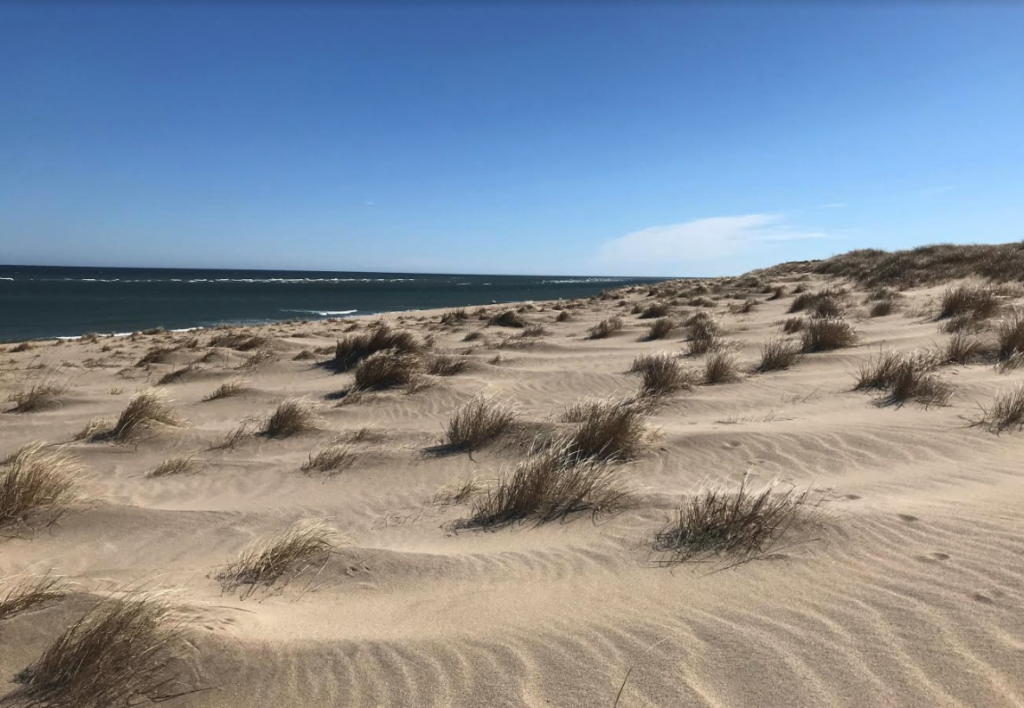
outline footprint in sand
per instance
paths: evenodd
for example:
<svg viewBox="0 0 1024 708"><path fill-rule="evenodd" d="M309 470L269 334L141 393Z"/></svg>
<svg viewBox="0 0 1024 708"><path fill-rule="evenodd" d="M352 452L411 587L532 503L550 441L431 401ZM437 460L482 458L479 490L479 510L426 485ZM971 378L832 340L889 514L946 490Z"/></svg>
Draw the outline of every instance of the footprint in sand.
<svg viewBox="0 0 1024 708"><path fill-rule="evenodd" d="M907 514L897 514L898 518L902 521L907 523L911 523L919 521L919 518L915 516Z"/></svg>
<svg viewBox="0 0 1024 708"><path fill-rule="evenodd" d="M918 557L920 561L932 563L944 562L950 559L951 555L941 552L932 552Z"/></svg>

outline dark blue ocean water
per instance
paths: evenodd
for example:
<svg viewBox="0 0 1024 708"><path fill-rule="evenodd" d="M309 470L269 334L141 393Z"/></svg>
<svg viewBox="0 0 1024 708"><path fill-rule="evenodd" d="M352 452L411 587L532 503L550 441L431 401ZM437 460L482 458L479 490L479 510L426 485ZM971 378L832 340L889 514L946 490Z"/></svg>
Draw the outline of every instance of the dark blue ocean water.
<svg viewBox="0 0 1024 708"><path fill-rule="evenodd" d="M642 278L412 274L296 271L86 268L0 265L0 342L91 333L122 333L159 326L175 329L230 323L261 323L296 318L311 319L402 310L479 305L504 302L591 296L606 288L628 284L654 282L658 279Z"/></svg>

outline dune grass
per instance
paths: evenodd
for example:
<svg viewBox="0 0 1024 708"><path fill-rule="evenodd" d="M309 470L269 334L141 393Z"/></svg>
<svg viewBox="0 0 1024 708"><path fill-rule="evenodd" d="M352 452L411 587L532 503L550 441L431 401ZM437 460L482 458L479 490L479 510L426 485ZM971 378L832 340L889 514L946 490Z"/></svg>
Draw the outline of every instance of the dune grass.
<svg viewBox="0 0 1024 708"><path fill-rule="evenodd" d="M112 597L102 600L52 642L37 660L17 675L15 681L21 685L15 696L27 705L78 708L105 708L134 705L145 699L158 701L167 696L184 692L173 667L179 644L182 639L182 623L170 606L156 596L132 592L122 597Z"/></svg>
<svg viewBox="0 0 1024 708"><path fill-rule="evenodd" d="M964 332L958 332L951 335L939 353L942 363L949 363L963 365L969 364L983 356L985 351L985 347L982 341L971 335Z"/></svg>
<svg viewBox="0 0 1024 708"><path fill-rule="evenodd" d="M815 318L808 321L802 332L802 351L806 353L830 351L854 346L858 340L858 335L850 323L843 319Z"/></svg>
<svg viewBox="0 0 1024 708"><path fill-rule="evenodd" d="M524 328L527 324L526 320L514 309L506 309L489 317L487 321L487 326L496 326L514 328Z"/></svg>
<svg viewBox="0 0 1024 708"><path fill-rule="evenodd" d="M577 428L566 437L565 446L581 459L626 460L636 458L643 448L646 437L646 422L650 412L649 402L632 398L602 400L588 399L574 407L567 409L562 421L577 423Z"/></svg>
<svg viewBox="0 0 1024 708"><path fill-rule="evenodd" d="M445 426L441 439L442 444L456 450L474 450L510 431L517 422L518 417L511 404L496 399L487 395L479 394L454 412Z"/></svg>
<svg viewBox="0 0 1024 708"><path fill-rule="evenodd" d="M1009 359L1024 352L1024 312L1018 311L1000 321L996 328L997 351L1000 359Z"/></svg>
<svg viewBox="0 0 1024 708"><path fill-rule="evenodd" d="M456 525L467 528L493 528L513 523L531 520L541 523L563 519L575 513L588 512L595 516L618 511L630 504L631 496L628 486L618 479L609 462L595 458L581 458L574 443L569 442L551 446L533 453L500 478L496 484L477 496L470 516Z"/></svg>
<svg viewBox="0 0 1024 708"><path fill-rule="evenodd" d="M471 476L465 479L454 481L445 484L436 491L431 500L432 505L437 506L457 505L465 503L484 489L484 485L478 476Z"/></svg>
<svg viewBox="0 0 1024 708"><path fill-rule="evenodd" d="M12 411L18 413L32 413L47 409L59 404L59 399L70 389L70 380L60 376L59 371L46 376L40 380L33 381L20 390L10 394L7 401L14 404Z"/></svg>
<svg viewBox="0 0 1024 708"><path fill-rule="evenodd" d="M795 487L779 490L779 484L771 483L758 490L751 490L745 478L736 492L719 485L708 487L689 497L673 519L655 534L653 544L655 552L665 554L660 562L673 563L704 559L711 556L730 555L741 559L764 555L795 524L813 519L820 507L821 499L815 500L811 490L798 491Z"/></svg>
<svg viewBox="0 0 1024 708"><path fill-rule="evenodd" d="M760 345L760 360L756 368L759 373L788 369L800 360L802 353L798 345L788 340L773 338Z"/></svg>
<svg viewBox="0 0 1024 708"><path fill-rule="evenodd" d="M656 320L649 325L647 335L643 338L647 341L661 340L668 336L675 329L676 323L670 318L664 317Z"/></svg>
<svg viewBox="0 0 1024 708"><path fill-rule="evenodd" d="M639 319L648 319L663 318L669 315L671 309L668 303L664 302L656 302L650 304L643 308L639 315Z"/></svg>
<svg viewBox="0 0 1024 708"><path fill-rule="evenodd" d="M377 323L364 332L350 334L337 342L334 358L327 364L336 371L347 371L364 359L377 352L393 349L404 354L417 354L424 348L412 333L406 330L396 330L385 323Z"/></svg>
<svg viewBox="0 0 1024 708"><path fill-rule="evenodd" d="M942 295L939 317L946 318L961 316L966 316L975 321L988 319L996 315L999 310L999 301L995 290L990 287L984 287L961 285L954 288L947 288Z"/></svg>
<svg viewBox="0 0 1024 708"><path fill-rule="evenodd" d="M972 426L983 427L994 433L999 433L1015 430L1019 431L1024 430L1024 384L1019 384L1014 388L997 394L989 407L980 406L980 416L970 422Z"/></svg>
<svg viewBox="0 0 1024 708"><path fill-rule="evenodd" d="M283 532L258 539L242 550L236 558L219 572L216 577L224 589L230 591L242 588L241 595L243 599L249 597L261 587L268 588L284 578L285 584L315 565L324 563L338 546L340 539L336 531L321 521L300 521Z"/></svg>
<svg viewBox="0 0 1024 708"><path fill-rule="evenodd" d="M694 376L692 371L682 367L674 355L667 353L645 354L637 356L630 369L630 373L639 373L641 380L641 395L649 397L657 397L671 394L676 391L692 389L694 382Z"/></svg>
<svg viewBox="0 0 1024 708"><path fill-rule="evenodd" d="M447 377L457 375L467 370L470 362L466 359L443 354L439 354L430 358L427 364L427 372L432 375Z"/></svg>
<svg viewBox="0 0 1024 708"><path fill-rule="evenodd" d="M739 369L735 356L729 352L717 351L710 354L705 362L703 374L703 384L714 385L728 383L740 380Z"/></svg>
<svg viewBox="0 0 1024 708"><path fill-rule="evenodd" d="M48 574L24 580L18 583L11 584L7 591L0 596L0 621L7 620L19 614L49 606L62 600L66 595L65 589L66 585L62 578Z"/></svg>
<svg viewBox="0 0 1024 708"><path fill-rule="evenodd" d="M158 385L166 385L178 382L183 379L201 369L197 361L192 361L186 365L172 370L161 377L158 381Z"/></svg>
<svg viewBox="0 0 1024 708"><path fill-rule="evenodd" d="M891 297L874 302L869 311L869 317L874 318L883 317L891 315L896 309L897 305L897 301Z"/></svg>
<svg viewBox="0 0 1024 708"><path fill-rule="evenodd" d="M76 478L81 474L81 466L61 449L48 447L43 442L26 444L0 462L0 528L30 521L32 517L43 518L47 524L55 523L75 499Z"/></svg>
<svg viewBox="0 0 1024 708"><path fill-rule="evenodd" d="M469 320L469 315L465 308L460 307L444 312L440 319L440 324L447 326L452 326Z"/></svg>
<svg viewBox="0 0 1024 708"><path fill-rule="evenodd" d="M175 350L173 347L161 346L156 346L150 348L135 364L136 368L154 364L164 363Z"/></svg>
<svg viewBox="0 0 1024 708"><path fill-rule="evenodd" d="M270 438L285 438L319 429L320 423L312 403L299 398L288 398L280 403L276 410L264 421L260 429L260 434Z"/></svg>
<svg viewBox="0 0 1024 708"><path fill-rule="evenodd" d="M162 424L177 427L183 426L184 422L168 405L160 392L152 389L145 389L138 392L131 397L127 406L121 413L111 429L104 431L98 431L93 435L94 439L104 438L120 442L126 442L154 424Z"/></svg>
<svg viewBox="0 0 1024 708"><path fill-rule="evenodd" d="M355 451L351 444L341 442L337 442L325 446L310 454L308 460L302 465L301 470L309 475L333 477L352 467L356 459Z"/></svg>
<svg viewBox="0 0 1024 708"><path fill-rule="evenodd" d="M212 392L204 397L202 400L207 402L235 396L249 390L244 381L239 379L230 379L222 384Z"/></svg>
<svg viewBox="0 0 1024 708"><path fill-rule="evenodd" d="M146 475L149 478L157 478L190 474L195 473L197 466L195 462L194 455L179 455L168 458L162 462Z"/></svg>
<svg viewBox="0 0 1024 708"><path fill-rule="evenodd" d="M874 390L886 392L889 396L883 400L888 403L901 404L907 401L914 400L928 406L945 404L950 398L952 390L949 384L933 373L938 363L933 352L913 352L909 353L889 351L883 352L862 365L856 376L855 390Z"/></svg>
<svg viewBox="0 0 1024 708"><path fill-rule="evenodd" d="M800 317L790 317L782 322L782 331L786 334L793 334L801 332L806 327L806 322L804 318Z"/></svg>
<svg viewBox="0 0 1024 708"><path fill-rule="evenodd" d="M422 368L418 355L404 352L397 349L388 349L376 352L363 359L354 368L354 382L356 387L363 390L377 390L396 387L409 384Z"/></svg>
<svg viewBox="0 0 1024 708"><path fill-rule="evenodd" d="M588 330L588 339L602 339L607 338L620 331L624 328L624 323L621 317L616 316L603 320Z"/></svg>

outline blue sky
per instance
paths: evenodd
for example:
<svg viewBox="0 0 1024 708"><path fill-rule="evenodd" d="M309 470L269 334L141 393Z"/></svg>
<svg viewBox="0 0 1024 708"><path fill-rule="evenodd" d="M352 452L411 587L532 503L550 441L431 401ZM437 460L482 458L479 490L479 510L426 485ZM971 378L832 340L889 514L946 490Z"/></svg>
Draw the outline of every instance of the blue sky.
<svg viewBox="0 0 1024 708"><path fill-rule="evenodd" d="M673 275L736 273L783 260L822 257L859 247L896 248L941 241L994 242L1024 239L1024 4L888 3L743 3L732 5L649 3L395 4L239 3L0 4L0 263L222 267L458 272Z"/></svg>

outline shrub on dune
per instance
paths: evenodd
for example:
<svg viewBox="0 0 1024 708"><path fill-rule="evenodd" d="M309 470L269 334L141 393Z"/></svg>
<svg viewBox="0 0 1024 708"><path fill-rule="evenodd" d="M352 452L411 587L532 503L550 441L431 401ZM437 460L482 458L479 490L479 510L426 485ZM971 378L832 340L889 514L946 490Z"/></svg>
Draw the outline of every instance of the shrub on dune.
<svg viewBox="0 0 1024 708"><path fill-rule="evenodd" d="M888 316L894 312L897 304L896 300L892 299L883 299L874 303L870 309L869 316L873 318Z"/></svg>
<svg viewBox="0 0 1024 708"><path fill-rule="evenodd" d="M465 309L460 307L446 312L441 316L440 323L443 325L449 326L456 325L469 319L469 314Z"/></svg>
<svg viewBox="0 0 1024 708"><path fill-rule="evenodd" d="M792 334L800 332L804 329L806 322L802 317L791 317L783 321L782 325L782 329L785 334Z"/></svg>
<svg viewBox="0 0 1024 708"><path fill-rule="evenodd" d="M682 367L674 356L667 353L637 356L630 370L633 373L639 373L641 378L641 394L648 397L656 397L670 394L676 391L692 388L694 381L692 372Z"/></svg>
<svg viewBox="0 0 1024 708"><path fill-rule="evenodd" d="M189 474L194 472L196 467L193 455L179 455L169 458L162 462L146 476L150 478L156 478Z"/></svg>
<svg viewBox="0 0 1024 708"><path fill-rule="evenodd" d="M639 316L640 319L650 319L666 317L670 311L670 306L664 302L656 302L648 305L643 309Z"/></svg>
<svg viewBox="0 0 1024 708"><path fill-rule="evenodd" d="M15 681L22 686L13 696L32 706L95 708L135 705L142 700L155 701L183 689L181 685L172 686L177 680L173 667L181 636L182 623L168 605L152 595L130 593L123 597L112 597L101 601L50 644L36 661L16 676Z"/></svg>
<svg viewBox="0 0 1024 708"><path fill-rule="evenodd" d="M940 306L940 317L945 318L963 315L967 315L974 320L982 320L990 318L997 314L999 309L999 300L993 288L962 285L955 288L948 288L943 294Z"/></svg>
<svg viewBox="0 0 1024 708"><path fill-rule="evenodd" d="M998 325L996 331L998 354L1001 359L1007 359L1024 352L1024 312L1016 311L1013 315L1002 320Z"/></svg>
<svg viewBox="0 0 1024 708"><path fill-rule="evenodd" d="M155 423L178 427L184 424L183 420L169 407L161 394L153 389L145 389L133 395L125 409L121 413L111 429L100 434L101 437L105 437L122 443L132 438L143 430L149 428Z"/></svg>
<svg viewBox="0 0 1024 708"><path fill-rule="evenodd" d="M0 462L0 528L26 521L33 515L40 514L52 522L59 518L75 498L76 477L82 472L80 466L59 448L49 448L43 443L32 443L22 447Z"/></svg>
<svg viewBox="0 0 1024 708"><path fill-rule="evenodd" d="M533 519L540 523L563 519L574 513L589 512L594 515L616 512L630 503L630 493L628 487L618 479L607 462L596 459L581 459L571 444L558 444L532 454L499 480L495 486L477 497L470 517L457 525L464 527L488 528Z"/></svg>
<svg viewBox="0 0 1024 708"><path fill-rule="evenodd" d="M475 397L455 411L445 426L441 441L443 445L460 450L473 450L496 439L510 430L517 423L517 416L511 405L482 394Z"/></svg>
<svg viewBox="0 0 1024 708"><path fill-rule="evenodd" d="M705 363L703 381L705 384L714 385L727 383L735 381L739 379L738 367L735 357L727 352L719 351L711 354L707 359Z"/></svg>
<svg viewBox="0 0 1024 708"><path fill-rule="evenodd" d="M469 364L468 360L447 355L439 354L430 359L427 365L427 370L429 374L440 376L453 376L462 373L468 368Z"/></svg>
<svg viewBox="0 0 1024 708"><path fill-rule="evenodd" d="M984 346L980 340L964 332L958 332L950 336L941 354L943 363L953 363L963 365L968 364L980 357L984 351Z"/></svg>
<svg viewBox="0 0 1024 708"><path fill-rule="evenodd" d="M487 322L488 326L496 326L516 328L522 328L526 326L526 320L514 309L506 309L494 315L490 316Z"/></svg>
<svg viewBox="0 0 1024 708"><path fill-rule="evenodd" d="M663 339L669 335L675 327L675 322L669 318L665 317L656 320L650 324L645 340L652 341Z"/></svg>
<svg viewBox="0 0 1024 708"><path fill-rule="evenodd" d="M646 431L645 426L649 413L649 405L635 399L613 399L604 401L593 401L581 408L578 426L566 439L565 445L581 458L588 458L624 460L636 457L642 449Z"/></svg>
<svg viewBox="0 0 1024 708"><path fill-rule="evenodd" d="M947 402L952 392L951 386L933 373L937 361L931 352L904 353L891 351L884 353L864 364L858 373L855 390L878 390L888 392L888 402L900 404L910 400L915 400L926 405L941 405Z"/></svg>

